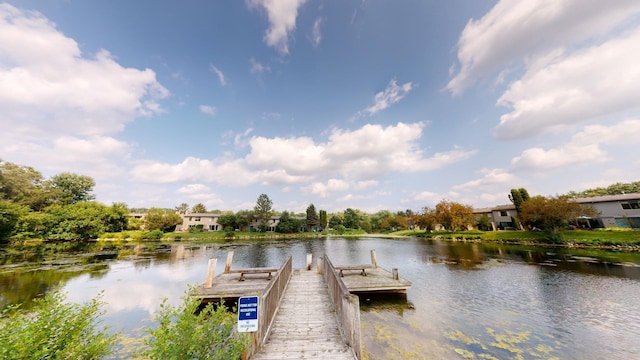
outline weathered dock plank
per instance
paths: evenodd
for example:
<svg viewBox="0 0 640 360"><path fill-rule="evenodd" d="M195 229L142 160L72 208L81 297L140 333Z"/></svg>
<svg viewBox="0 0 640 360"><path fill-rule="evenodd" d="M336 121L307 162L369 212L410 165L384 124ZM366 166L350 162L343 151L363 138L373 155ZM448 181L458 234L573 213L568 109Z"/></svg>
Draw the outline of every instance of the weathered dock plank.
<svg viewBox="0 0 640 360"><path fill-rule="evenodd" d="M314 271L295 270L282 300L267 342L262 347L251 359L256 360L283 359L356 359L353 350L342 340L335 316L332 303L329 297L327 287L322 277Z"/></svg>
<svg viewBox="0 0 640 360"><path fill-rule="evenodd" d="M376 268L371 268L366 270L366 276L362 276L359 272L344 272L341 278L349 292L356 294L360 293L383 292L406 293L406 291L411 285L412 283L402 278L394 279L393 274L382 268L378 267Z"/></svg>

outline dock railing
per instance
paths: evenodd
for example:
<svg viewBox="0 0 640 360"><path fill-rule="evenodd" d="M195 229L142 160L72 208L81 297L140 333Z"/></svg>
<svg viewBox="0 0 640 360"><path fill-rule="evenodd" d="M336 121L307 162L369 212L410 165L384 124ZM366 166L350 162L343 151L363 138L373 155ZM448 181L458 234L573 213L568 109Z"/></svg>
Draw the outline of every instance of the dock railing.
<svg viewBox="0 0 640 360"><path fill-rule="evenodd" d="M251 333L253 338L253 343L249 352L249 357L259 350L268 337L274 319L292 274L292 256L290 255L272 280L260 299L258 310L258 328L256 332Z"/></svg>
<svg viewBox="0 0 640 360"><path fill-rule="evenodd" d="M339 276L334 266L326 254L323 261L323 275L328 288L329 294L334 305L335 310L339 326L343 339L353 350L357 359L362 359L362 347L360 323L360 317L359 300L358 296L351 294Z"/></svg>

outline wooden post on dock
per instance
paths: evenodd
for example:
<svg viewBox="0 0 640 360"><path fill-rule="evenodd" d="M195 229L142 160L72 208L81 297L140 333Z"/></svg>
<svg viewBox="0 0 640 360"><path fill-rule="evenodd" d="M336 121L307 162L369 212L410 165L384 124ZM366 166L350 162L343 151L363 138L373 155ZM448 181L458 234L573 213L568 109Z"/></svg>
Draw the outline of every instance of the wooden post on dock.
<svg viewBox="0 0 640 360"><path fill-rule="evenodd" d="M371 252L371 263L374 269L378 268L377 267L377 261L376 256L375 249L372 249Z"/></svg>
<svg viewBox="0 0 640 360"><path fill-rule="evenodd" d="M224 272L226 273L230 271L231 266L233 258L234 252L233 250L232 250L228 252L228 253L226 261L225 268Z"/></svg>
<svg viewBox="0 0 640 360"><path fill-rule="evenodd" d="M323 268L322 263L323 265L323 260L320 258L318 258L317 261L317 273L319 274L323 274Z"/></svg>
<svg viewBox="0 0 640 360"><path fill-rule="evenodd" d="M217 258L210 258L208 262L208 267L206 277L204 284L204 288L211 288L213 284L216 266L217 264Z"/></svg>
<svg viewBox="0 0 640 360"><path fill-rule="evenodd" d="M308 253L306 259L306 269L307 271L311 270L312 266L312 254Z"/></svg>
<svg viewBox="0 0 640 360"><path fill-rule="evenodd" d="M399 277L398 268L393 268L392 271L392 276L394 280L399 280Z"/></svg>

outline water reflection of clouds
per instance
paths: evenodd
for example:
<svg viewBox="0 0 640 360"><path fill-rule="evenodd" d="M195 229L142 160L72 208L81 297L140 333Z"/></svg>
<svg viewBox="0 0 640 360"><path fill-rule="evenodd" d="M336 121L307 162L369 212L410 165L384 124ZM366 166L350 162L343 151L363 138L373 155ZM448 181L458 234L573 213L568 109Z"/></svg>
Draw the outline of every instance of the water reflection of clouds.
<svg viewBox="0 0 640 360"><path fill-rule="evenodd" d="M132 261L119 261L111 264L110 269L99 281L94 281L87 275L80 276L67 283L64 290L69 294L68 299L74 302L86 302L103 291L102 300L106 303L104 307L110 317L117 316L117 313L138 310L142 310L150 315L157 311L163 299L167 298L169 304L178 306L189 285L195 285L202 282L206 269L206 261L186 261L156 264L154 267L142 269L135 267Z"/></svg>

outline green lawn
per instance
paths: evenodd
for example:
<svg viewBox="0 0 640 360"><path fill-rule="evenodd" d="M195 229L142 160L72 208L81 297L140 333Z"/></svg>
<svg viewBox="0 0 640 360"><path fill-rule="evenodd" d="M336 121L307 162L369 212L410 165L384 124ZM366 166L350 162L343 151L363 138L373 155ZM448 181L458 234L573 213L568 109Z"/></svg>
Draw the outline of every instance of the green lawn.
<svg viewBox="0 0 640 360"><path fill-rule="evenodd" d="M447 239L462 239L471 240L476 239L488 242L494 241L498 242L546 244L551 243L547 238L544 232L524 231L491 231L485 232L481 231L447 232L437 232L427 233L423 231L403 231L392 233L396 235L427 237L433 238L437 237ZM587 246L640 246L640 231L634 230L628 230L624 231L616 230L567 230L562 233L565 244L571 244Z"/></svg>

